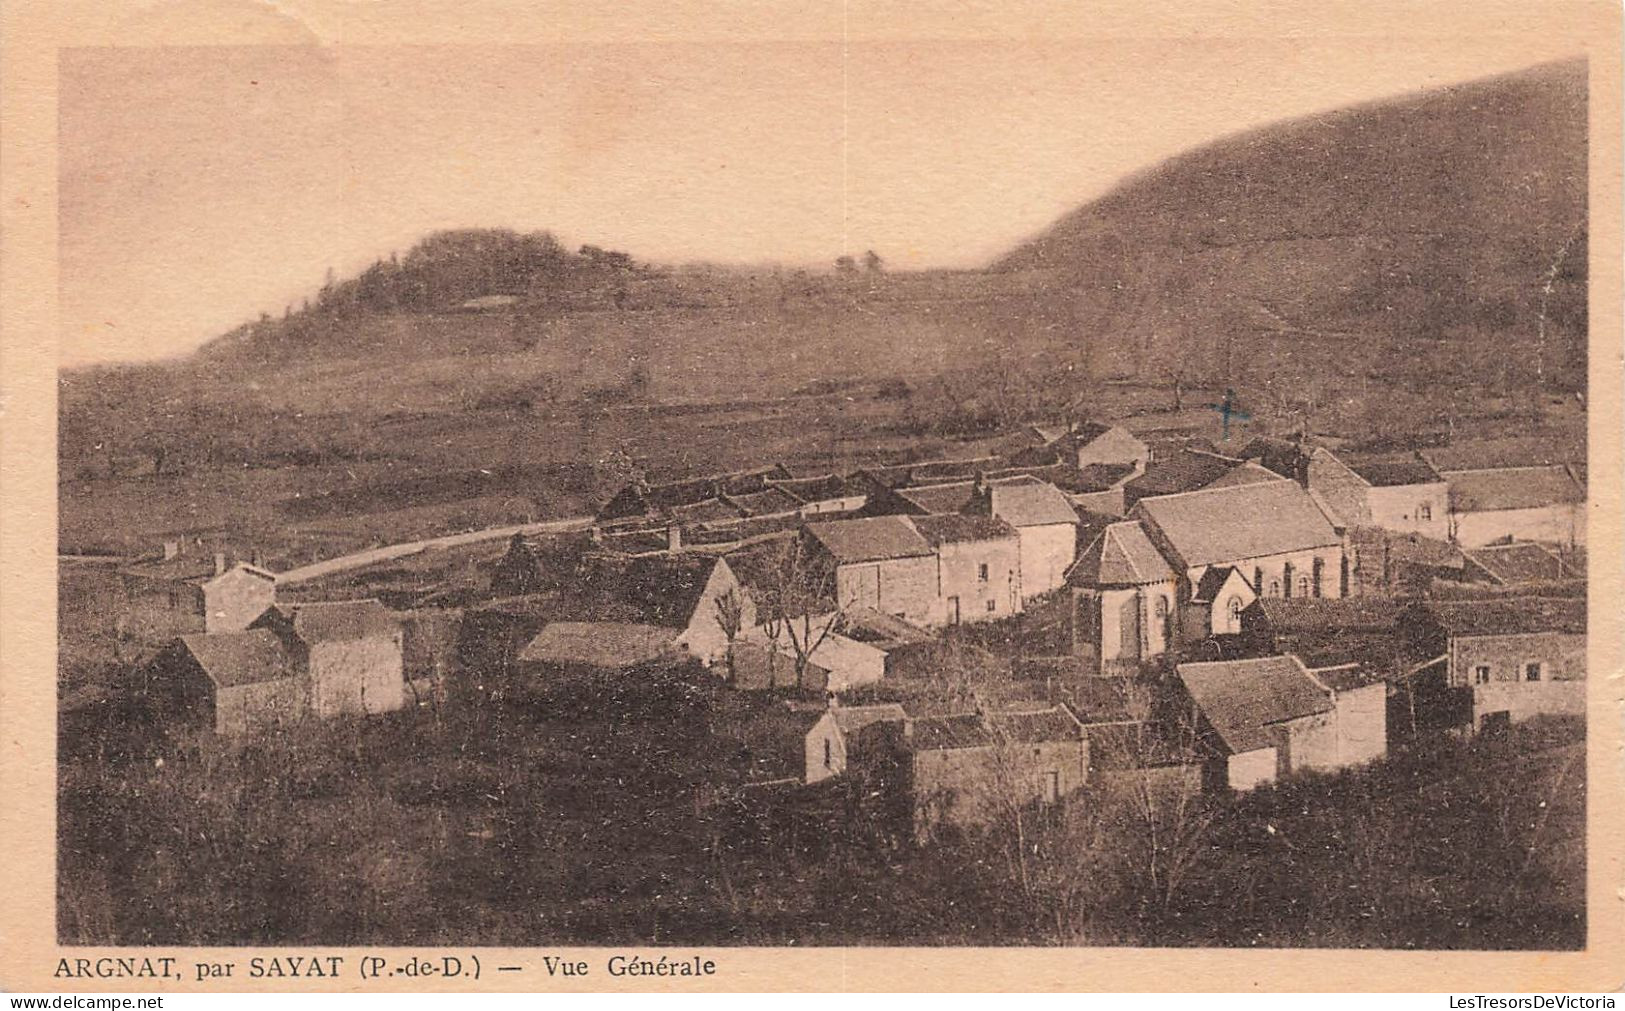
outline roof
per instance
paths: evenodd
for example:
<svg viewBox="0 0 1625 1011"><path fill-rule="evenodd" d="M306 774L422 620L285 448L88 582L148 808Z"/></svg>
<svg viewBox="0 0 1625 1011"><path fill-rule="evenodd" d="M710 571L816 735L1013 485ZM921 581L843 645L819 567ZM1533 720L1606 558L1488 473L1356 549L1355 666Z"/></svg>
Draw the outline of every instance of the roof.
<svg viewBox="0 0 1625 1011"><path fill-rule="evenodd" d="M1236 465L1236 460L1211 453L1181 449L1169 456L1155 458L1146 466L1145 473L1125 483L1125 491L1132 498L1174 494L1203 488L1224 475Z"/></svg>
<svg viewBox="0 0 1625 1011"><path fill-rule="evenodd" d="M1134 508L1167 539L1185 566L1197 566L1337 545L1342 541L1323 512L1295 482L1283 480L1142 499Z"/></svg>
<svg viewBox="0 0 1625 1011"><path fill-rule="evenodd" d="M953 513L949 514L920 516L913 519L913 524L919 533L930 546L937 547L943 544L987 541L1013 538L1017 536L1017 530L999 518Z"/></svg>
<svg viewBox="0 0 1625 1011"><path fill-rule="evenodd" d="M207 634L191 634L182 636L180 641L204 672L218 687L223 688L280 680L296 676L297 668L282 639L268 628Z"/></svg>
<svg viewBox="0 0 1625 1011"><path fill-rule="evenodd" d="M716 566L727 563L713 555L683 553L654 555L629 558L600 558L586 575L580 589L597 598L600 613L618 604L616 617L629 622L673 628L685 628L690 623Z"/></svg>
<svg viewBox="0 0 1625 1011"><path fill-rule="evenodd" d="M1317 681L1336 692L1343 692L1382 683L1386 680L1378 668L1359 662L1349 662L1327 667L1310 668L1310 673Z"/></svg>
<svg viewBox="0 0 1625 1011"><path fill-rule="evenodd" d="M1455 471L1447 475L1451 510L1458 512L1475 512L1531 508L1582 503L1586 500L1585 490L1566 469L1560 466Z"/></svg>
<svg viewBox="0 0 1625 1011"><path fill-rule="evenodd" d="M374 638L388 638L400 634L400 622L378 599L361 600L283 604L276 605L276 609L291 618L294 634L307 643L330 641L350 641Z"/></svg>
<svg viewBox="0 0 1625 1011"><path fill-rule="evenodd" d="M1090 544L1068 572L1069 585L1084 587L1099 586L1133 586L1173 579L1176 573L1155 546L1139 523L1134 521L1119 521L1111 524Z"/></svg>
<svg viewBox="0 0 1625 1011"><path fill-rule="evenodd" d="M1373 631L1393 629L1404 604L1399 599L1374 596L1359 596L1342 598L1295 598L1261 597L1253 605L1276 633L1359 630Z"/></svg>
<svg viewBox="0 0 1625 1011"><path fill-rule="evenodd" d="M1015 527L1026 527L1064 524L1075 525L1078 519L1075 509L1063 493L1053 485L1035 478L1025 476L994 481L988 486L991 498L990 509L994 515Z"/></svg>
<svg viewBox="0 0 1625 1011"><path fill-rule="evenodd" d="M1586 599L1539 597L1521 597L1507 599L1449 602L1431 601L1422 605L1450 636L1472 637L1550 632L1584 635L1587 627Z"/></svg>
<svg viewBox="0 0 1625 1011"><path fill-rule="evenodd" d="M1515 436L1506 438L1477 440L1421 450L1419 454L1426 462L1439 471L1444 472L1529 466L1542 466L1585 462L1586 454L1583 438L1558 438L1534 436Z"/></svg>
<svg viewBox="0 0 1625 1011"><path fill-rule="evenodd" d="M671 628L624 622L555 622L548 625L523 648L518 656L519 661L563 665L581 665L605 668L623 668L654 660L670 649L676 636Z"/></svg>
<svg viewBox="0 0 1625 1011"><path fill-rule="evenodd" d="M788 492L804 502L812 502L834 499L855 497L864 495L866 491L861 482L854 478L831 474L818 476L772 481L772 486Z"/></svg>
<svg viewBox="0 0 1625 1011"><path fill-rule="evenodd" d="M890 703L862 706L836 706L826 710L826 715L830 716L843 734L849 734L875 723L885 721L899 721L907 719L907 714L901 705Z"/></svg>
<svg viewBox="0 0 1625 1011"><path fill-rule="evenodd" d="M1517 542L1512 544L1488 546L1464 551L1465 556L1495 582L1505 584L1561 579L1567 574L1562 560L1553 552L1538 544L1527 542Z"/></svg>
<svg viewBox="0 0 1625 1011"><path fill-rule="evenodd" d="M1246 583L1246 576L1238 573L1237 569L1232 566L1216 566L1207 567L1194 589L1192 599L1192 603L1212 603L1232 576L1238 576Z"/></svg>
<svg viewBox="0 0 1625 1011"><path fill-rule="evenodd" d="M1287 480L1283 476L1250 460L1235 465L1204 486L1206 488L1218 488L1249 485L1267 481Z"/></svg>
<svg viewBox="0 0 1625 1011"><path fill-rule="evenodd" d="M802 499L778 487L771 487L755 492L729 495L728 500L746 511L750 515L774 514L799 511L804 503Z"/></svg>
<svg viewBox="0 0 1625 1011"><path fill-rule="evenodd" d="M847 563L924 556L932 554L931 547L908 518L897 516L878 516L807 524L806 531L840 563Z"/></svg>
<svg viewBox="0 0 1625 1011"><path fill-rule="evenodd" d="M1178 664L1177 671L1188 692L1226 748L1234 755L1273 745L1274 741L1268 728L1282 722L1332 710L1333 702L1330 692L1314 681L1298 657L1286 655L1239 660Z"/></svg>
<svg viewBox="0 0 1625 1011"><path fill-rule="evenodd" d="M739 519L744 515L740 508L723 499L713 497L695 503L668 507L666 510L673 519L681 523L706 523L721 522Z"/></svg>
<svg viewBox="0 0 1625 1011"><path fill-rule="evenodd" d="M1340 461L1370 485L1378 487L1388 487L1438 483L1444 480L1423 460L1416 458L1407 459L1369 460L1349 459Z"/></svg>
<svg viewBox="0 0 1625 1011"><path fill-rule="evenodd" d="M1414 533L1401 533L1378 527L1360 526L1350 529L1350 539L1357 553L1383 554L1390 565L1406 564L1436 568L1462 569L1466 561L1460 549L1452 543Z"/></svg>
<svg viewBox="0 0 1625 1011"><path fill-rule="evenodd" d="M909 719L905 743L912 752L990 747L1003 743L1028 743L1078 741L1084 738L1083 726L1063 707L1058 706L1038 711L979 714L960 714Z"/></svg>
<svg viewBox="0 0 1625 1011"><path fill-rule="evenodd" d="M958 513L972 502L977 492L974 482L965 481L952 483L903 488L896 490L895 495L928 514Z"/></svg>

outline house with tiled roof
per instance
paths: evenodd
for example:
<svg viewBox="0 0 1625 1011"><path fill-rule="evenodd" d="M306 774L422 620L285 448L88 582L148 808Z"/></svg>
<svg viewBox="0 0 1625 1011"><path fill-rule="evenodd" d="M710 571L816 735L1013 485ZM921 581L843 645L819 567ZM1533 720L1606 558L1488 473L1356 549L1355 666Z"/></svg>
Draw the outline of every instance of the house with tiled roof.
<svg viewBox="0 0 1625 1011"><path fill-rule="evenodd" d="M1387 753L1386 685L1339 667L1326 672L1311 670L1294 654L1239 660L1179 664L1177 676L1190 700L1206 759L1203 779L1212 789L1246 790L1304 771L1332 771L1369 762Z"/></svg>
<svg viewBox="0 0 1625 1011"><path fill-rule="evenodd" d="M1092 658L1101 672L1136 665L1163 655L1173 643L1179 575L1136 521L1121 521L1110 524L1091 541L1067 572L1066 579L1072 595L1070 610L1074 653Z"/></svg>
<svg viewBox="0 0 1625 1011"><path fill-rule="evenodd" d="M937 562L935 552L908 516L887 515L810 523L804 528L810 551L834 569L837 599L841 608L867 608L921 625L938 624Z"/></svg>
<svg viewBox="0 0 1625 1011"><path fill-rule="evenodd" d="M1141 499L1201 490L1233 473L1241 462L1238 458L1207 450L1185 447L1154 458L1141 473L1123 485L1125 508L1130 509ZM1268 480L1249 468L1232 482L1245 484L1248 478L1258 481Z"/></svg>
<svg viewBox="0 0 1625 1011"><path fill-rule="evenodd" d="M1579 715L1585 712L1587 601L1583 598L1528 597L1463 601L1419 600L1398 617L1398 629L1418 675L1471 702L1461 707L1475 728L1520 721L1542 713Z"/></svg>
<svg viewBox="0 0 1625 1011"><path fill-rule="evenodd" d="M1392 459L1345 458L1319 447L1308 457L1306 487L1323 501L1343 528L1375 526L1398 533L1410 533L1441 539L1449 536L1449 503L1447 482L1422 460L1415 457Z"/></svg>
<svg viewBox="0 0 1625 1011"><path fill-rule="evenodd" d="M297 652L273 632L261 628L209 634L196 633L180 636L156 655L147 668L148 695L169 720L208 728L217 734L235 736L266 730L297 717L308 709L309 688Z"/></svg>
<svg viewBox="0 0 1625 1011"><path fill-rule="evenodd" d="M1302 487L1291 481L1280 480L1141 499L1129 516L1140 521L1148 536L1182 576L1181 600L1187 600L1210 566L1227 566L1240 570L1259 596L1337 597L1343 594L1344 541L1324 512Z"/></svg>
<svg viewBox="0 0 1625 1011"><path fill-rule="evenodd" d="M376 714L400 709L405 703L402 626L397 617L376 600L364 600L274 605L243 630L182 635L171 642L145 668L147 688L167 713L205 725L222 734L240 734L260 730L307 713L319 717Z"/></svg>
<svg viewBox="0 0 1625 1011"><path fill-rule="evenodd" d="M1074 504L1054 485L1030 476L1018 476L985 481L969 511L996 517L1016 529L1020 543L1019 579L1022 599L1028 600L1053 591L1065 584L1065 575L1078 553L1078 517Z"/></svg>
<svg viewBox="0 0 1625 1011"><path fill-rule="evenodd" d="M934 551L937 561L937 576L942 624L954 625L1009 617L1022 611L1023 543L1017 529L999 517L958 513L913 517L913 525Z"/></svg>
<svg viewBox="0 0 1625 1011"><path fill-rule="evenodd" d="M301 657L309 685L310 711L323 717L345 714L375 714L401 709L405 702L403 649L404 633L399 619L376 599L280 604L267 611L250 627L271 630L283 640L288 650Z"/></svg>
<svg viewBox="0 0 1625 1011"><path fill-rule="evenodd" d="M756 602L726 558L706 553L669 553L630 558L594 557L565 593L572 603L557 614L558 620L613 621L668 629L673 648L709 667L727 656L729 640L718 603L726 598L738 602L741 626L746 629L756 621Z"/></svg>
<svg viewBox="0 0 1625 1011"><path fill-rule="evenodd" d="M853 773L867 776L879 793L888 796L910 825L917 841L927 842L945 827L966 828L986 824L1030 805L1054 805L1083 786L1089 771L1089 741L1082 724L1063 705L1031 711L982 712L875 721L859 732L862 761L848 763Z"/></svg>
<svg viewBox="0 0 1625 1011"><path fill-rule="evenodd" d="M179 540L166 543L164 556L139 560L117 570L125 598L121 627L125 635L157 645L184 633L241 631L276 600L276 574L247 560L235 560L229 550L206 551Z"/></svg>
<svg viewBox="0 0 1625 1011"><path fill-rule="evenodd" d="M1571 468L1560 464L1440 472L1448 485L1450 539L1466 547L1478 547L1504 539L1545 542L1569 546L1585 544L1587 492Z"/></svg>

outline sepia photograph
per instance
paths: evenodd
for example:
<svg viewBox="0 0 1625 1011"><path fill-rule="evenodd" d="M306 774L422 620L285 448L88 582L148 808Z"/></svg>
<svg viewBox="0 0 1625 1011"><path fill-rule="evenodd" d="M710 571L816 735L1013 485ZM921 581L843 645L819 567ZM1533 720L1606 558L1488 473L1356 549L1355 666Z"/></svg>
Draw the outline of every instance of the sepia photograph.
<svg viewBox="0 0 1625 1011"><path fill-rule="evenodd" d="M1577 953L1588 949L1590 847L1588 781L1588 517L1600 537L1588 478L1593 362L1592 275L1592 161L1595 57L1566 37L1423 39L1396 46L1333 37L853 35L406 44L79 45L56 52L55 590L54 946L126 948L382 947L695 949L910 948L1335 949Z"/></svg>

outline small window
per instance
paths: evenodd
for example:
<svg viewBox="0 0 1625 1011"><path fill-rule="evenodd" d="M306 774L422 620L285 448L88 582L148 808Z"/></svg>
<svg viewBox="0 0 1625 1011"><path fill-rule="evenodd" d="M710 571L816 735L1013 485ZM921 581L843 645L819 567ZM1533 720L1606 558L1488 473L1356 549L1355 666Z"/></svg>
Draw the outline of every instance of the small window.
<svg viewBox="0 0 1625 1011"><path fill-rule="evenodd" d="M826 737L823 742L823 761L825 769L832 768L832 743L830 739Z"/></svg>
<svg viewBox="0 0 1625 1011"><path fill-rule="evenodd" d="M1239 596L1231 596L1227 603L1227 611L1230 623L1230 627L1233 629L1239 626L1241 615L1243 609L1242 600Z"/></svg>
<svg viewBox="0 0 1625 1011"><path fill-rule="evenodd" d="M1253 582L1253 587L1255 594L1262 595L1264 592L1264 577L1262 567L1255 567Z"/></svg>
<svg viewBox="0 0 1625 1011"><path fill-rule="evenodd" d="M996 600L990 598L986 603L986 610L991 613L996 611Z"/></svg>
<svg viewBox="0 0 1625 1011"><path fill-rule="evenodd" d="M1165 619L1169 613L1169 605L1167 597L1157 596L1155 606L1155 615L1160 619Z"/></svg>
<svg viewBox="0 0 1625 1011"><path fill-rule="evenodd" d="M1524 672L1526 681L1533 682L1542 680L1542 662L1531 661L1525 664Z"/></svg>
<svg viewBox="0 0 1625 1011"><path fill-rule="evenodd" d="M1422 503L1418 510L1418 518L1422 521L1430 521L1432 517L1431 503Z"/></svg>
<svg viewBox="0 0 1625 1011"><path fill-rule="evenodd" d="M1310 580L1308 576L1298 576L1298 595L1302 598L1306 598L1310 596Z"/></svg>
<svg viewBox="0 0 1625 1011"><path fill-rule="evenodd" d="M1491 679L1491 669L1489 665L1477 665L1474 669L1474 677L1475 683L1482 684L1488 683Z"/></svg>
<svg viewBox="0 0 1625 1011"><path fill-rule="evenodd" d="M1269 587L1269 596L1274 597L1281 597L1281 584L1279 580L1271 580Z"/></svg>
<svg viewBox="0 0 1625 1011"><path fill-rule="evenodd" d="M978 565L978 578L980 582L987 582L989 579L989 566L986 562Z"/></svg>

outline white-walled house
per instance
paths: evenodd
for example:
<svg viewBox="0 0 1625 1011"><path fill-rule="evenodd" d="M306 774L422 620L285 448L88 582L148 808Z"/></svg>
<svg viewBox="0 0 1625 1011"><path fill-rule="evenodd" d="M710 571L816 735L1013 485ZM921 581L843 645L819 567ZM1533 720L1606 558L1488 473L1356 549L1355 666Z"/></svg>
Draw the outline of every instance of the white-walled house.
<svg viewBox="0 0 1625 1011"><path fill-rule="evenodd" d="M1584 545L1586 522L1586 490L1567 466L1546 465L1443 472L1449 488L1449 538L1466 547L1478 547L1503 539L1536 541L1568 545Z"/></svg>
<svg viewBox="0 0 1625 1011"><path fill-rule="evenodd" d="M1447 482L1420 459L1360 461L1343 459L1324 448L1317 448L1309 457L1307 467L1307 488L1329 506L1342 527L1373 526L1400 533L1415 533L1441 540L1449 536L1449 495Z"/></svg>
<svg viewBox="0 0 1625 1011"><path fill-rule="evenodd" d="M1204 777L1211 787L1245 791L1297 772L1332 771L1368 763L1386 753L1386 684L1367 676L1354 665L1311 671L1294 654L1238 660L1179 664L1177 673L1194 707L1202 740L1208 753Z"/></svg>

